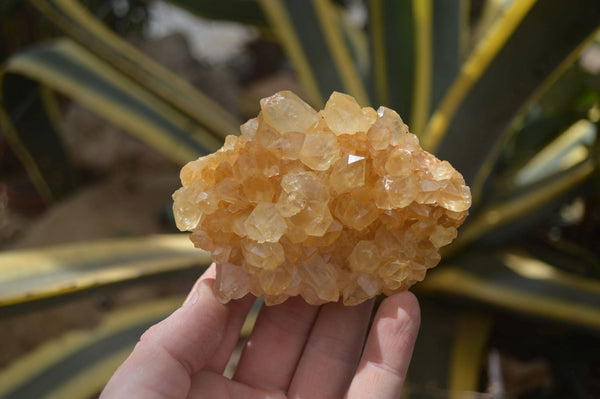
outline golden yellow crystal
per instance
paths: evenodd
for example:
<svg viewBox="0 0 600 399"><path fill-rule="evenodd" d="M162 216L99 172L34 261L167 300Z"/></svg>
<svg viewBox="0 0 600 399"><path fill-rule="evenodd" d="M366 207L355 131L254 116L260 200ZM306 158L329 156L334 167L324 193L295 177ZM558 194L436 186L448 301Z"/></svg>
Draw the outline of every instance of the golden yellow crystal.
<svg viewBox="0 0 600 399"><path fill-rule="evenodd" d="M345 305L356 305L380 293L391 294L408 288L425 277L426 272L440 261L438 249L452 241L467 215L471 202L470 191L461 175L447 162L441 161L420 148L418 140L393 110L381 106L377 111L369 107L361 108L351 96L333 92L323 111L317 112L290 91L282 91L261 101L261 113L241 126L241 136L228 136L222 150L189 163L181 171L182 187L174 193L174 211L178 228L193 232L191 238L196 246L211 252L217 265L216 295L223 303L250 293L264 297L267 305L279 304L289 297L300 295L309 303L315 305L342 299Z"/></svg>

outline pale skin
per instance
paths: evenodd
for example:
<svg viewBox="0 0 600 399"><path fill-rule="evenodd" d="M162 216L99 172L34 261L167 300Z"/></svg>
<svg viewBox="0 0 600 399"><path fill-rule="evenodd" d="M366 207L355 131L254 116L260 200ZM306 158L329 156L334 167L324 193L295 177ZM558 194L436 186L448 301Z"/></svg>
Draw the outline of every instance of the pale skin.
<svg viewBox="0 0 600 399"><path fill-rule="evenodd" d="M374 319L369 335L365 338L373 306L372 300L357 306L346 307L339 303L326 304L319 307L308 305L300 298L292 298L277 306L263 307L241 356L235 375L231 380L223 376L223 371L238 340L242 324L254 300L250 295L224 305L217 301L212 289L215 276L215 268L213 264L196 283L183 305L167 318L145 332L131 354L113 375L101 395L102 399L117 398L172 399L195 398L297 398L383 398L399 398L420 324L420 313L417 300L411 292L403 292L386 298L381 304Z"/></svg>

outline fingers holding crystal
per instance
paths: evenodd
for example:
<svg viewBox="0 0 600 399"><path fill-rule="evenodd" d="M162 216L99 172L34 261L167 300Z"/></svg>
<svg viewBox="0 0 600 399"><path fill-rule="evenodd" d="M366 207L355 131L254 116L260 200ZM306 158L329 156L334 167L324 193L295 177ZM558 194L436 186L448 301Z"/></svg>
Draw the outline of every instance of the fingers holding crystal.
<svg viewBox="0 0 600 399"><path fill-rule="evenodd" d="M339 398L343 396L355 372L363 344L373 305L372 300L353 307L346 307L341 302L323 305L306 344L288 393L290 398Z"/></svg>
<svg viewBox="0 0 600 399"><path fill-rule="evenodd" d="M420 309L416 298L412 293L405 291L394 295L385 299L381 304L376 315L366 343L363 354L354 378L347 393L347 399L356 399L369 397L386 399L399 398L402 389L412 354L420 323Z"/></svg>
<svg viewBox="0 0 600 399"><path fill-rule="evenodd" d="M233 380L245 383L257 388L269 390L287 390L318 312L318 307L309 305L300 298L291 298L278 306L263 307L245 347Z"/></svg>
<svg viewBox="0 0 600 399"><path fill-rule="evenodd" d="M216 350L211 359L204 369L215 372L219 374L223 373L239 339L241 330L249 311L256 299L251 295L247 295L240 299L232 301L227 305L229 308L227 323L221 344Z"/></svg>

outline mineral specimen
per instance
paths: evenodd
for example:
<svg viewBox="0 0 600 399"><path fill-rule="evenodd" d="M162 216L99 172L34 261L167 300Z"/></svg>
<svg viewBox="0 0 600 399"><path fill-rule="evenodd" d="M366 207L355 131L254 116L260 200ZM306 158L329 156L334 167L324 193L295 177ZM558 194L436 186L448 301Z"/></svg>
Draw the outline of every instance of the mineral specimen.
<svg viewBox="0 0 600 399"><path fill-rule="evenodd" d="M377 111L369 107L361 108L351 96L335 92L330 97L324 110L317 112L290 91L283 91L261 101L261 113L241 126L241 136L228 136L221 150L186 164L181 171L182 187L174 193L174 212L179 229L192 231L191 238L195 246L211 252L217 267L216 294L223 303L250 293L264 297L266 305L279 304L289 297L300 295L311 305L342 299L345 305L356 305L380 293L391 294L408 288L425 277L427 269L434 267L441 260L437 249L452 242L468 213L472 196L462 176L449 164L422 150L417 139L393 110L381 106Z"/></svg>

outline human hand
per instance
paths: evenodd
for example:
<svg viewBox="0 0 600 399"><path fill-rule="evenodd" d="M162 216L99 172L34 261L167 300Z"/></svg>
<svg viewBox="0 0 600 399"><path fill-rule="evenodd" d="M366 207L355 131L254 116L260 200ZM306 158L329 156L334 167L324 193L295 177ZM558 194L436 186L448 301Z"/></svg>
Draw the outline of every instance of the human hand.
<svg viewBox="0 0 600 399"><path fill-rule="evenodd" d="M357 306L346 307L339 303L329 303L319 307L306 304L301 298L291 298L280 305L262 308L252 332L243 351L234 376L231 380L221 375L238 340L241 327L254 299L251 295L225 305L218 302L212 291L216 267L212 265L196 283L183 305L171 315L145 332L129 357L114 374L101 395L101 399L120 398L176 399L181 398L342 398L399 398L412 353L420 322L420 313L417 300L411 292L403 292L386 298L380 305L362 353L363 345L373 306L372 300Z"/></svg>

